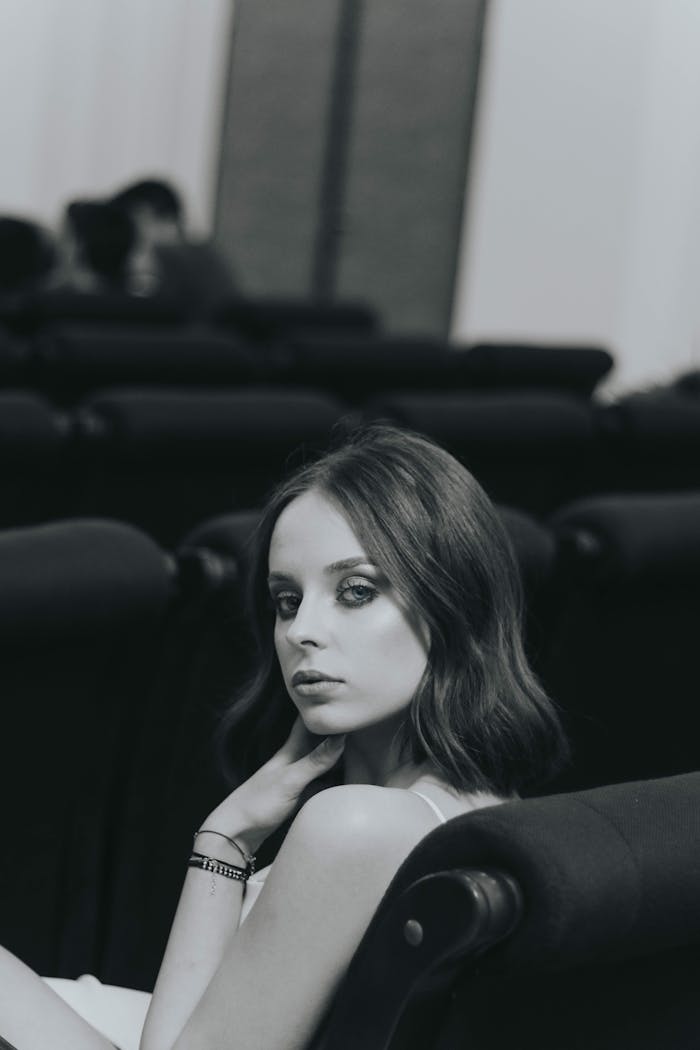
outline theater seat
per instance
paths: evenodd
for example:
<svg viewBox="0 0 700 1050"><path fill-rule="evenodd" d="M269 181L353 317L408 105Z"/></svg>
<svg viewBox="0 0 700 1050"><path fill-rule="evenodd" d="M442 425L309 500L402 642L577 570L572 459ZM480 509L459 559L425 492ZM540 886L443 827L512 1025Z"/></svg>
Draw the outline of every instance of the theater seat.
<svg viewBox="0 0 700 1050"><path fill-rule="evenodd" d="M215 313L213 320L220 326L256 343L265 344L302 334L319 333L340 335L345 334L370 334L379 328L379 318L373 307L361 301L343 301L327 302L297 297L271 296L233 296L228 302L221 304Z"/></svg>
<svg viewBox="0 0 700 1050"><path fill-rule="evenodd" d="M589 398L596 387L611 370L614 363L612 355L603 348L577 345L545 345L514 343L479 343L468 347L459 357L461 383L466 386L475 387L509 389L533 388L565 391Z"/></svg>
<svg viewBox="0 0 700 1050"><path fill-rule="evenodd" d="M165 295L142 297L130 295L117 291L84 292L70 289L57 289L34 291L25 296L7 322L14 330L26 334L36 333L52 323L66 320L91 323L102 322L143 325L177 324L185 321L189 314L189 304Z"/></svg>
<svg viewBox="0 0 700 1050"><path fill-rule="evenodd" d="M424 838L398 872L355 955L329 1013L307 1050L598 1050L690 1050L698 1045L700 958L700 773L684 776L610 786L584 792L511 802L453 819Z"/></svg>
<svg viewBox="0 0 700 1050"><path fill-rule="evenodd" d="M3 496L0 500L0 527L13 527L59 517L69 511L71 500L69 461L69 421L42 396L27 390L5 390L0 393L0 481Z"/></svg>
<svg viewBox="0 0 700 1050"><path fill-rule="evenodd" d="M162 621L172 594L172 564L147 535L117 522L76 520L0 532L0 685L3 755L0 765L0 821L5 831L5 850L0 872L0 942L41 973L72 978L84 972L99 973L105 932L105 910L113 860L113 830L120 811L129 764L155 668Z"/></svg>
<svg viewBox="0 0 700 1050"><path fill-rule="evenodd" d="M203 329L164 325L75 324L63 323L52 326L35 339L35 368L37 380L53 400L71 405L92 391L121 384L142 384L183 386L234 385L250 382L253 372L253 359L246 347L233 337Z"/></svg>
<svg viewBox="0 0 700 1050"><path fill-rule="evenodd" d="M600 492L670 492L684 490L700 490L700 399L691 395L685 388L670 388L629 394L611 404L597 407L596 419L601 447L600 467L597 479Z"/></svg>
<svg viewBox="0 0 700 1050"><path fill-rule="evenodd" d="M164 545L171 548L190 528L208 516L261 502L303 445L310 451L325 447L333 427L345 410L337 400L318 391L269 388L182 390L170 388L129 388L103 390L82 402L78 411L80 443L85 459L82 488L78 504L81 514L97 514L121 518L142 527Z"/></svg>
<svg viewBox="0 0 700 1050"><path fill-rule="evenodd" d="M288 344L291 359L288 381L302 385L315 385L331 391L356 404L366 400L377 392L398 387L427 390L435 388L449 390L457 380L459 355L444 341L433 338L384 335L375 333L343 333L335 335L310 334L289 339Z"/></svg>
<svg viewBox="0 0 700 1050"><path fill-rule="evenodd" d="M9 387L21 388L28 386L30 377L29 350L26 341L21 340L14 336L4 327L0 324L0 386L4 388Z"/></svg>
<svg viewBox="0 0 700 1050"><path fill-rule="evenodd" d="M561 705L574 747L574 764L560 785L572 788L681 773L700 768L700 717L698 713L697 647L700 634L700 493L604 496L577 501L562 509L549 521L557 537L560 552L557 572L561 594L558 615L552 619L538 667L549 693Z"/></svg>
<svg viewBox="0 0 700 1050"><path fill-rule="evenodd" d="M393 390L369 399L363 408L369 419L386 419L432 437L459 459L472 471L494 500L520 508L536 515L547 513L579 493L586 484L595 450L592 408L586 400L554 391L484 392L459 391L418 393L414 391Z"/></svg>

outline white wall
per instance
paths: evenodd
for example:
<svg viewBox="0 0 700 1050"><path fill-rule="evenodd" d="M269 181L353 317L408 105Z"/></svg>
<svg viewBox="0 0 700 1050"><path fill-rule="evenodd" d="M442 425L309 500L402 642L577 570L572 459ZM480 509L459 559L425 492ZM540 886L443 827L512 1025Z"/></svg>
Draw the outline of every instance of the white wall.
<svg viewBox="0 0 700 1050"><path fill-rule="evenodd" d="M452 337L457 341L504 338L593 341L610 347L618 362L608 393L661 381L700 362L700 57L700 2L690 0L491 0L479 103L478 122L453 314Z"/></svg>
<svg viewBox="0 0 700 1050"><path fill-rule="evenodd" d="M109 194L135 178L155 174L170 178L184 194L192 232L204 234L211 228L218 158L220 129L233 0L2 0L0 7L0 126L2 146L2 177L0 181L0 213L25 214L55 226L67 200Z"/></svg>

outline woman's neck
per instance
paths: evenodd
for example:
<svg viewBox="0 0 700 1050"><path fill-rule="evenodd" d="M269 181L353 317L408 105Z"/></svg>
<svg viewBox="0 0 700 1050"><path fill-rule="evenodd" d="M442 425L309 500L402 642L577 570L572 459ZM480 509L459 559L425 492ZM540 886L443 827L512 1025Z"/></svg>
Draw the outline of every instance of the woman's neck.
<svg viewBox="0 0 700 1050"><path fill-rule="evenodd" d="M410 787L425 771L423 766L419 767L411 759L407 760L401 757L397 738L397 725L393 723L374 726L348 735L344 751L344 784L369 784L386 787L403 788Z"/></svg>

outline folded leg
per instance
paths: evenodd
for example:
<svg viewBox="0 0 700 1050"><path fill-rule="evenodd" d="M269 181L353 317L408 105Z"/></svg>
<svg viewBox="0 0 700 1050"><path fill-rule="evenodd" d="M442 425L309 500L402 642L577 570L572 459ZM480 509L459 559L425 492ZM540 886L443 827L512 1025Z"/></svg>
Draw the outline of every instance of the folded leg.
<svg viewBox="0 0 700 1050"><path fill-rule="evenodd" d="M0 1050L52 1050L114 1050L113 1045L102 1035L84 1020L32 970L5 949L0 948Z"/></svg>

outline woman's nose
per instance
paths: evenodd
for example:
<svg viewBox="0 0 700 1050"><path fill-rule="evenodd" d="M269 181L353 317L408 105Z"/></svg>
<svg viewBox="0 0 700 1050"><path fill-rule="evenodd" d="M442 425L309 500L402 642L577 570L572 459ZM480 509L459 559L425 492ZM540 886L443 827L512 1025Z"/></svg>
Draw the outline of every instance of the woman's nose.
<svg viewBox="0 0 700 1050"><path fill-rule="evenodd" d="M290 643L297 646L313 646L321 648L325 646L325 632L321 607L319 602L314 602L306 596L301 602L294 617L290 622L287 632L287 638Z"/></svg>

